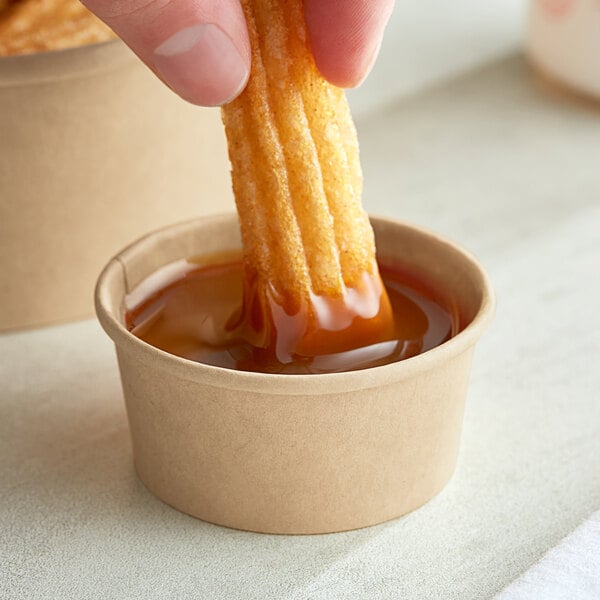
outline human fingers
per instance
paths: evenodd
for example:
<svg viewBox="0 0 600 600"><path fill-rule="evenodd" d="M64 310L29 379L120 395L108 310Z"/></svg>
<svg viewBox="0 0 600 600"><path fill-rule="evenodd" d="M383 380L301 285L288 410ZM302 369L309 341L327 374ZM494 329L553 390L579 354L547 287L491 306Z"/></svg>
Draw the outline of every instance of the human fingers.
<svg viewBox="0 0 600 600"><path fill-rule="evenodd" d="M355 87L363 81L372 67L378 54L385 27L392 12L394 0L305 0L304 5L305 17L312 50L317 66L324 77L334 84L341 87Z"/></svg>
<svg viewBox="0 0 600 600"><path fill-rule="evenodd" d="M162 80L184 99L192 103L205 106L215 106L223 104L238 95L245 86L250 68L250 51L246 24L239 0L120 0L83 0L84 4L111 27Z"/></svg>

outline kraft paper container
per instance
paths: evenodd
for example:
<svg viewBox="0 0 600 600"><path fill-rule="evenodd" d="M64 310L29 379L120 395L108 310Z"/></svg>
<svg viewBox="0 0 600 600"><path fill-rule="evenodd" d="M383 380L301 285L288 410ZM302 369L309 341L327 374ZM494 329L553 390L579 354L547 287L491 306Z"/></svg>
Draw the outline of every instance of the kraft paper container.
<svg viewBox="0 0 600 600"><path fill-rule="evenodd" d="M123 325L123 296L157 268L177 259L240 247L236 216L221 216L192 221L153 233L128 247L109 263L99 278L96 290L96 310L102 326L115 342L132 438L137 473L149 490L171 506L204 520L235 528L263 532L300 534L334 532L368 526L398 517L424 504L444 487L454 471L459 445L465 396L474 346L492 317L494 301L489 281L476 260L451 243L412 226L383 219L373 219L380 257L422 270L450 294L460 314L462 331L443 345L406 361L361 371L324 375L269 375L235 371L195 363L158 350L130 334Z"/></svg>
<svg viewBox="0 0 600 600"><path fill-rule="evenodd" d="M119 40L70 50L0 58L0 330L47 324L93 314L93 288L97 274L110 254L144 232L185 219L233 207L225 142L218 110L192 107L163 86Z"/></svg>
<svg viewBox="0 0 600 600"><path fill-rule="evenodd" d="M596 99L600 99L600 2L596 0L531 0L527 41L527 53L530 61L537 69L551 80L560 83L568 89L581 93Z"/></svg>

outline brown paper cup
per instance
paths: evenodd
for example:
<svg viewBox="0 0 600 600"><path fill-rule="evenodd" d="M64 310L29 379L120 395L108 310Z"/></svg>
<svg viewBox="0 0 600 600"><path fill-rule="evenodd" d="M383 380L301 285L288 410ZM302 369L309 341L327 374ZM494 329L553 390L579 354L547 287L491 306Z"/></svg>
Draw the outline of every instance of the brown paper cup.
<svg viewBox="0 0 600 600"><path fill-rule="evenodd" d="M0 330L45 324L86 316L93 312L93 284L108 254L144 233L166 224L233 207L226 148L218 109L193 108L161 84L119 40L70 50L0 58Z"/></svg>
<svg viewBox="0 0 600 600"><path fill-rule="evenodd" d="M236 248L241 245L235 216L220 216L189 222L153 233L124 250L107 265L96 287L96 310L101 323L116 345L132 439L137 472L149 490L171 506L201 519L230 527L261 532L306 534L342 531L375 524L400 516L420 506L441 490L453 473L459 445L464 403L473 348L492 316L494 301L488 278L475 260L453 244L416 227L383 219L373 219L380 258L411 265L427 274L450 293L460 313L462 329L451 341L409 360L361 371L324 375L269 375L234 371L195 363L163 352L132 336L123 325L123 296L157 268L181 258Z"/></svg>

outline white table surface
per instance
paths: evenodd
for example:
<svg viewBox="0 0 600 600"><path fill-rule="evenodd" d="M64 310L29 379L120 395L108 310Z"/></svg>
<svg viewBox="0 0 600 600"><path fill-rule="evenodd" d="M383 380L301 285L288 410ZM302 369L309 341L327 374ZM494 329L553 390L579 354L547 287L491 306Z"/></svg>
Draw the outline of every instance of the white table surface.
<svg viewBox="0 0 600 600"><path fill-rule="evenodd" d="M521 58L514 56L359 122L366 182L365 203L370 211L414 221L462 242L486 264L498 294L497 319L478 347L469 393L461 455L456 475L446 489L425 507L401 519L357 532L305 537L270 536L230 530L202 522L174 511L149 494L135 476L115 357L111 343L94 320L0 336L0 598L132 598L254 598L259 599L488 598L509 583L600 505L600 108L547 93L535 85Z"/></svg>

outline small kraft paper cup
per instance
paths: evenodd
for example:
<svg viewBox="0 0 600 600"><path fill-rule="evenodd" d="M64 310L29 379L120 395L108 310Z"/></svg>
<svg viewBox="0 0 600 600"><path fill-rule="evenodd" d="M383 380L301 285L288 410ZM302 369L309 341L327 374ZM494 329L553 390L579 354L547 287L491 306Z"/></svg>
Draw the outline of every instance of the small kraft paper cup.
<svg viewBox="0 0 600 600"><path fill-rule="evenodd" d="M225 140L218 109L201 109L187 104L168 89L119 40L66 50L0 58L0 307L0 331L81 318L93 314L93 289L97 274L112 251L150 230L199 215L221 212L233 205Z"/></svg>
<svg viewBox="0 0 600 600"><path fill-rule="evenodd" d="M115 343L131 433L136 471L149 490L169 505L206 521L239 529L282 534L310 534L342 531L373 525L406 514L429 500L443 488L455 469L472 354L476 343L492 318L495 303L488 278L474 258L454 244L414 226L373 217L379 257L388 265L409 265L447 293L459 315L460 332L440 346L405 361L359 371L318 375L277 375L235 371L196 363L158 350L132 335L124 326L124 298L141 280L173 260L240 248L239 228L235 214L191 221L150 234L122 251L104 268L96 288L96 312L103 327Z"/></svg>
<svg viewBox="0 0 600 600"><path fill-rule="evenodd" d="M600 100L600 0L531 0L527 41L527 53L530 61L536 68L553 81L561 83L569 89Z"/></svg>

